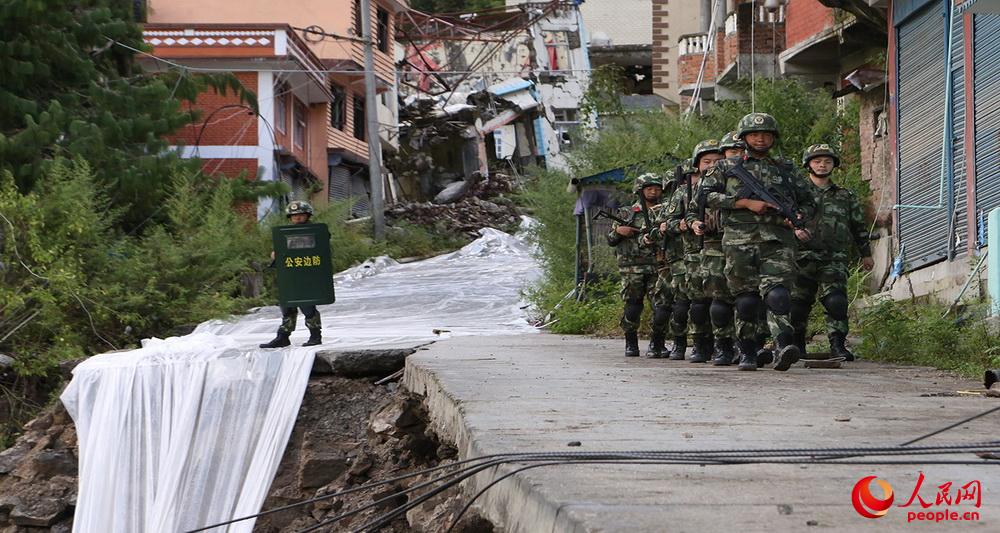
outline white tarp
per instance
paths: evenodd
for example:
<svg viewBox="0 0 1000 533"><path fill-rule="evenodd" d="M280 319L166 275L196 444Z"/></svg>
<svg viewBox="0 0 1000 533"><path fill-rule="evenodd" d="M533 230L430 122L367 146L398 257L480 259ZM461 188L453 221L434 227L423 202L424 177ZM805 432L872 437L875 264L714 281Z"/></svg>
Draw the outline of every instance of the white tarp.
<svg viewBox="0 0 1000 533"><path fill-rule="evenodd" d="M519 239L493 229L483 229L481 238L456 252L415 263L401 264L381 257L337 275L337 304L321 307L325 344L316 348L298 348L307 335L301 322L290 349L258 350L256 345L273 337L281 318L277 307L268 307L230 321L213 321L201 325L190 336L145 340L141 349L95 356L79 365L61 398L75 422L79 437L80 473L74 532L155 533L182 531L259 512L282 456L303 396L316 350L415 344L449 335L472 335L534 332L522 313L520 290L538 274L532 249ZM250 532L254 522L250 520L213 531Z"/></svg>

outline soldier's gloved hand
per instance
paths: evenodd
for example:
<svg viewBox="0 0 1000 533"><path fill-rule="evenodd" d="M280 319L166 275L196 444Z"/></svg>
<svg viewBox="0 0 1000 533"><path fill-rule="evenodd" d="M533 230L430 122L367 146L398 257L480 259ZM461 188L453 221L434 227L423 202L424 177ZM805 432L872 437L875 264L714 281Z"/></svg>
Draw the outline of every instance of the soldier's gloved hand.
<svg viewBox="0 0 1000 533"><path fill-rule="evenodd" d="M874 267L874 261L871 256L867 256L862 259L862 268L866 271L872 271Z"/></svg>
<svg viewBox="0 0 1000 533"><path fill-rule="evenodd" d="M798 240L802 242L806 242L812 239L812 235L808 230L802 229L795 229L795 235Z"/></svg>
<svg viewBox="0 0 1000 533"><path fill-rule="evenodd" d="M631 236L635 233L635 229L629 226L618 226L615 230L617 234L627 237Z"/></svg>
<svg viewBox="0 0 1000 533"><path fill-rule="evenodd" d="M701 221L694 221L691 226L693 233L698 236L703 236L705 233L705 228L706 224Z"/></svg>

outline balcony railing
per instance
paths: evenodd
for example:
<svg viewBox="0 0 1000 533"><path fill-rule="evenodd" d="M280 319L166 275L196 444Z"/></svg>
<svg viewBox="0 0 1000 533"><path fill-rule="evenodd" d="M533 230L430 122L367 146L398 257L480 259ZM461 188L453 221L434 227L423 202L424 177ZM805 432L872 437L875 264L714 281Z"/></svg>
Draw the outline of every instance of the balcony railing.
<svg viewBox="0 0 1000 533"><path fill-rule="evenodd" d="M678 50L679 56L682 56L692 54L703 54L709 46L709 41L707 33L699 33L697 34L691 34L680 37L679 41Z"/></svg>

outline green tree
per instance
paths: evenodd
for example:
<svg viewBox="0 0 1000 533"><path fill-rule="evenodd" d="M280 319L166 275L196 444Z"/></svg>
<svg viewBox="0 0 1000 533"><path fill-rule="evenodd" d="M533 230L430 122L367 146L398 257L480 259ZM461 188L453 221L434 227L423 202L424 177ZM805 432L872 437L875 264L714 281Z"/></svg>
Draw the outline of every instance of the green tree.
<svg viewBox="0 0 1000 533"><path fill-rule="evenodd" d="M145 220L166 197L172 175L180 168L197 169L197 161L182 161L175 152L168 151L165 137L197 118L194 112L182 109L182 102L191 100L209 87L220 92L237 91L244 100L255 106L253 95L245 91L233 75L192 76L181 70L155 75L143 73L135 63L135 49L143 49L141 30L133 19L133 3L110 0L10 0L0 3L0 49L5 60L0 61L0 169L11 172L19 191L28 192L35 188L56 156L86 160L95 173L97 182L107 185L110 202L126 209L119 222L129 229Z"/></svg>

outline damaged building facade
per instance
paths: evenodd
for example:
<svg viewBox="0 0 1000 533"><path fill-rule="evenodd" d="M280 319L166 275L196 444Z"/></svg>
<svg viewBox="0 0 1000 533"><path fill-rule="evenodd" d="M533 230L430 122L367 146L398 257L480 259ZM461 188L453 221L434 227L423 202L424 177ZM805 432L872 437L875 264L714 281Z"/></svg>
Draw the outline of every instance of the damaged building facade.
<svg viewBox="0 0 1000 533"><path fill-rule="evenodd" d="M412 10L402 16L396 33L402 49L401 96L398 155L387 163L407 182L419 185L418 197L431 198L447 186L467 187L478 180L488 178L491 167L518 171L526 165L565 168L564 152L572 147L575 130L582 120L580 108L589 80L590 64L586 44L587 37L577 2L523 3L465 15L434 15Z"/></svg>

